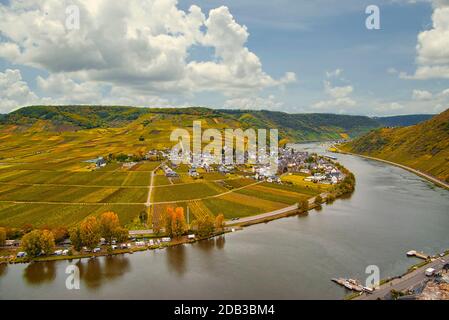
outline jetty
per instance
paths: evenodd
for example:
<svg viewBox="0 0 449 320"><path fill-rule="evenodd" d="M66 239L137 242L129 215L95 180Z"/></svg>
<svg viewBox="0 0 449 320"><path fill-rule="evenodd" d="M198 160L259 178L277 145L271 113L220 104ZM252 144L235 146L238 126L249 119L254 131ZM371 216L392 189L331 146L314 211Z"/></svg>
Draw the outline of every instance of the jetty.
<svg viewBox="0 0 449 320"><path fill-rule="evenodd" d="M427 260L431 258L431 256L423 253L424 252L418 252L415 250L411 250L406 253L406 255L409 257L416 257L425 260Z"/></svg>
<svg viewBox="0 0 449 320"><path fill-rule="evenodd" d="M359 292L373 293L374 289L367 287L363 286L358 280L341 278L333 278L332 281L344 287L349 290Z"/></svg>

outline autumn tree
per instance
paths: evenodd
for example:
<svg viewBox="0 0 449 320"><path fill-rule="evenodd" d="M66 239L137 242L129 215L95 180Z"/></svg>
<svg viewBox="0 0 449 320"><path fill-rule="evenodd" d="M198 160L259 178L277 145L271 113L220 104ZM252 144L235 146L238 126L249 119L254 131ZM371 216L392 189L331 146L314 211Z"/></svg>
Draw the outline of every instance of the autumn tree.
<svg viewBox="0 0 449 320"><path fill-rule="evenodd" d="M121 227L119 227L115 232L115 236L117 240L118 243L123 243L127 241L128 241L129 232L128 229Z"/></svg>
<svg viewBox="0 0 449 320"><path fill-rule="evenodd" d="M79 252L82 249L83 245L82 239L81 236L80 227L74 227L69 231L71 243L74 249Z"/></svg>
<svg viewBox="0 0 449 320"><path fill-rule="evenodd" d="M224 215L222 214L220 214L216 216L215 221L215 228L218 230L223 230L224 226Z"/></svg>
<svg viewBox="0 0 449 320"><path fill-rule="evenodd" d="M4 246L6 241L6 235L7 233L5 228L1 227L0 228L0 246Z"/></svg>
<svg viewBox="0 0 449 320"><path fill-rule="evenodd" d="M115 238L118 230L120 228L120 224L119 219L116 213L109 211L110 212L105 212L101 215L100 219L100 223L101 235L110 245L112 242L113 238Z"/></svg>
<svg viewBox="0 0 449 320"><path fill-rule="evenodd" d="M47 255L51 254L55 246L54 237L51 231L47 230L35 230L30 232L23 236L22 241L22 247L29 257L36 257L43 253Z"/></svg>
<svg viewBox="0 0 449 320"><path fill-rule="evenodd" d="M91 216L83 220L80 225L80 234L83 245L84 245L90 249L91 249L95 248L98 244L101 238L101 230L100 225L95 217Z"/></svg>
<svg viewBox="0 0 449 320"><path fill-rule="evenodd" d="M68 228L63 227L59 227L52 230L52 232L54 236L55 242L58 243L64 241L68 236L69 238L69 233L67 229Z"/></svg>
<svg viewBox="0 0 449 320"><path fill-rule="evenodd" d="M168 235L172 235L173 234L173 230L172 229L173 223L172 223L175 213L174 208L172 207L167 207L166 210L164 218L165 231Z"/></svg>
<svg viewBox="0 0 449 320"><path fill-rule="evenodd" d="M184 234L187 228L187 226L184 214L184 210L182 207L178 207L171 213L172 215L171 222L171 226L172 236L177 237L178 237Z"/></svg>
<svg viewBox="0 0 449 320"><path fill-rule="evenodd" d="M323 203L323 198L319 195L318 194L315 198L314 203L317 205L321 205L322 201Z"/></svg>
<svg viewBox="0 0 449 320"><path fill-rule="evenodd" d="M304 211L308 211L309 209L309 202L308 200L304 200L301 202L301 206L300 208Z"/></svg>
<svg viewBox="0 0 449 320"><path fill-rule="evenodd" d="M197 220L196 222L198 230L198 234L203 237L211 235L214 231L214 226L215 222L213 217L211 215L207 214Z"/></svg>

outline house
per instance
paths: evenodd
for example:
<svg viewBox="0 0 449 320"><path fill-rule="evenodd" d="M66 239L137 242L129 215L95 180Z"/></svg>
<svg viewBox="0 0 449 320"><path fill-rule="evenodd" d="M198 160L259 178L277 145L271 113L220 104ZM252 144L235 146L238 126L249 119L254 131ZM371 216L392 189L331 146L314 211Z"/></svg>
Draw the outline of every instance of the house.
<svg viewBox="0 0 449 320"><path fill-rule="evenodd" d="M16 247L20 246L20 241L18 240L6 240L5 242L5 246L10 247Z"/></svg>
<svg viewBox="0 0 449 320"><path fill-rule="evenodd" d="M96 166L97 168L104 167L106 166L106 162L103 157L98 157L100 158L96 159Z"/></svg>

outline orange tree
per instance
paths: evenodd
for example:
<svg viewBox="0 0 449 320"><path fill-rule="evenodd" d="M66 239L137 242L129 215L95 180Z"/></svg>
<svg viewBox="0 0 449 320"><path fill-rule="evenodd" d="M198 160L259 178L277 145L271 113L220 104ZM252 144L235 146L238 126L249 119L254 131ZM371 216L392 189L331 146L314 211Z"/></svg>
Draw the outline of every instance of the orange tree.
<svg viewBox="0 0 449 320"><path fill-rule="evenodd" d="M23 236L22 241L22 247L25 252L31 257L36 257L43 253L43 254L47 255L51 254L55 246L54 237L51 231L45 230L33 230Z"/></svg>
<svg viewBox="0 0 449 320"><path fill-rule="evenodd" d="M80 227L80 234L81 240L84 245L90 249L91 249L95 248L98 244L101 238L100 234L101 230L100 225L95 217L91 216L92 217L88 217L81 222Z"/></svg>

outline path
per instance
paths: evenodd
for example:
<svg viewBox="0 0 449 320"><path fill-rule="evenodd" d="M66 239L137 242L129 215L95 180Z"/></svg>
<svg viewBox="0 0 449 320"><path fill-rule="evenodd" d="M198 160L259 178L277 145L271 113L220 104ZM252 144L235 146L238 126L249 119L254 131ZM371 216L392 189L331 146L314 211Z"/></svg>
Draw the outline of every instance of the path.
<svg viewBox="0 0 449 320"><path fill-rule="evenodd" d="M154 176L156 171L164 164L165 164L165 161L164 161L151 171L150 182L148 194L146 203L146 207L150 207L151 203L151 197L153 188L154 180Z"/></svg>
<svg viewBox="0 0 449 320"><path fill-rule="evenodd" d="M297 203L293 205L288 207L269 212L251 216L246 217L233 221L229 221L225 222L226 227L227 226L236 225L244 223L250 223L255 221L262 220L269 218L274 218L281 215L298 210L299 208L299 204ZM317 197L314 197L308 200L309 204L309 206L313 204L314 204L315 198ZM319 195L324 199L325 199L327 193L323 193Z"/></svg>
<svg viewBox="0 0 449 320"><path fill-rule="evenodd" d="M245 186L233 189L226 192L210 196L202 197L203 198L189 199L179 200L169 201L157 202L153 202L153 204L172 204L182 202L188 202L199 201L212 198L216 198L245 188L260 184L261 183L265 181L259 181Z"/></svg>

